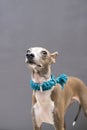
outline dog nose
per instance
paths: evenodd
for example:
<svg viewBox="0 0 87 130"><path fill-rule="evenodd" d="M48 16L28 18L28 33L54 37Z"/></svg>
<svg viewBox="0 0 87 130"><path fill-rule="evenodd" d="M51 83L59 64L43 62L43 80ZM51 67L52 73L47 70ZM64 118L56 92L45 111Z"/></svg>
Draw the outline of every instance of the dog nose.
<svg viewBox="0 0 87 130"><path fill-rule="evenodd" d="M27 52L26 57L30 58L28 59L33 59L34 58L34 54L30 53L32 54L28 54Z"/></svg>

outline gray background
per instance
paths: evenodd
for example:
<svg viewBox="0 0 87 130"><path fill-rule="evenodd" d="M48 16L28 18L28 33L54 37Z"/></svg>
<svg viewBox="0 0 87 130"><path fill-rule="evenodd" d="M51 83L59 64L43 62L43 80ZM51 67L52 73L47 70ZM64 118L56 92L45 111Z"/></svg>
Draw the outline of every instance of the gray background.
<svg viewBox="0 0 87 130"><path fill-rule="evenodd" d="M11 129L18 130L16 129L32 130L31 111L31 97L32 91L29 87L30 73L28 70L27 65L24 63L26 50L28 47L35 46L40 46L44 47L48 49L52 52L56 50L57 52L58 50L60 55L57 59L57 63L53 66L53 72L56 76L61 73L67 73L65 74L76 76L80 78L87 84L87 0L0 0L0 129ZM83 130L81 129L87 130L87 120L84 116L82 111L75 127L72 127L72 122L75 116L78 109L78 104L74 104L68 111L66 115L67 129L76 130ZM49 130L53 130L53 127L51 125L43 124L43 129Z"/></svg>

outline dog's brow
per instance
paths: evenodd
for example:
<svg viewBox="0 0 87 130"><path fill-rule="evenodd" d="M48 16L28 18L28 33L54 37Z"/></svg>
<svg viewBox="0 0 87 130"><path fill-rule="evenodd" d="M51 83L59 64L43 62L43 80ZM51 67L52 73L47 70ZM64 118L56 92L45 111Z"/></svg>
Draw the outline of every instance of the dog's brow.
<svg viewBox="0 0 87 130"><path fill-rule="evenodd" d="M41 52L43 55L47 55L47 51L46 50L42 50Z"/></svg>
<svg viewBox="0 0 87 130"><path fill-rule="evenodd" d="M27 51L27 53L30 53L31 52L29 48Z"/></svg>

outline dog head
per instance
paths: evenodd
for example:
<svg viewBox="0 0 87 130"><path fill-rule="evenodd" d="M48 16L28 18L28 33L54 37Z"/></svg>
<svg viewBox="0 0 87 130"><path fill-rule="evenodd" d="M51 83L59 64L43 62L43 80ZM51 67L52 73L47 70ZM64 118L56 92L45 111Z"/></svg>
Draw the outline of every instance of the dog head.
<svg viewBox="0 0 87 130"><path fill-rule="evenodd" d="M35 70L40 70L45 67L48 66L49 66L53 63L55 63L57 55L58 55L58 52L55 52L51 54L47 49L40 47L31 47L33 48L29 48L26 53L26 56L25 61L29 66L30 67Z"/></svg>

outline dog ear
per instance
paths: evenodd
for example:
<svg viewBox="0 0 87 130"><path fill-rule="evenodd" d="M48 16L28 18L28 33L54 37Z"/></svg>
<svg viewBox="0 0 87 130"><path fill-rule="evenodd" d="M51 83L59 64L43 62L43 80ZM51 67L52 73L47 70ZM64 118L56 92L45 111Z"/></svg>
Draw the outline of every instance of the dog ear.
<svg viewBox="0 0 87 130"><path fill-rule="evenodd" d="M59 55L58 52L55 52L51 54L51 63L55 63L56 61L56 57Z"/></svg>

